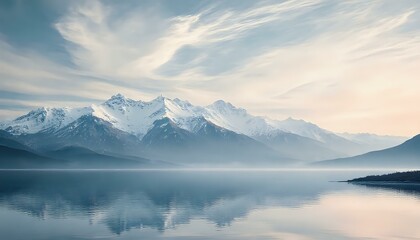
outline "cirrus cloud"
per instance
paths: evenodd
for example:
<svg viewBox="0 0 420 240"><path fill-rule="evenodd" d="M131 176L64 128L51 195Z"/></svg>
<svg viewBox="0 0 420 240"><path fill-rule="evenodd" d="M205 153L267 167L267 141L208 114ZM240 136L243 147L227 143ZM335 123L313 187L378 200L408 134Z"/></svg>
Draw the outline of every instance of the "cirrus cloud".
<svg viewBox="0 0 420 240"><path fill-rule="evenodd" d="M420 113L412 104L420 101L418 71L420 64L420 28L420 3L408 0L398 1L370 1L291 0L287 1L243 1L231 3L198 1L195 6L187 6L176 12L169 2L147 3L125 2L119 5L104 1L72 2L59 17L50 23L53 28L63 39L63 43L50 43L63 47L69 57L69 65L35 51L22 50L5 38L1 40L0 85L4 91L19 93L13 98L8 95L0 100L2 106L19 104L16 114L27 108L39 105L85 104L90 101L99 101L116 92L121 92L135 99L149 99L159 94L187 99L196 104L206 104L221 98L248 109L253 113L278 118L291 116L312 121L334 131L371 132L386 134L412 135L420 132L420 127L417 123ZM12 115L10 108L1 108L2 115ZM61 103L55 97L58 93L67 96Z"/></svg>

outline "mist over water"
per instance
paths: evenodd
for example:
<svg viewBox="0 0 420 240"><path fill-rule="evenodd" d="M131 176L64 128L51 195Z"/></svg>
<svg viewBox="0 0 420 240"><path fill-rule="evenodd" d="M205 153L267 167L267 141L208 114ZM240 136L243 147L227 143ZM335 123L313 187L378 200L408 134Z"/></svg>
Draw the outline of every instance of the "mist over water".
<svg viewBox="0 0 420 240"><path fill-rule="evenodd" d="M288 171L284 170L268 171L225 171L208 170L195 171L191 170L105 171L2 171L0 175L0 239L154 239L158 238L183 239L358 239L366 238L377 239L400 239L406 237L420 237L420 232L416 224L420 221L420 191L418 185L403 189L397 186L391 187L373 187L336 182L366 175L384 173L384 171Z"/></svg>

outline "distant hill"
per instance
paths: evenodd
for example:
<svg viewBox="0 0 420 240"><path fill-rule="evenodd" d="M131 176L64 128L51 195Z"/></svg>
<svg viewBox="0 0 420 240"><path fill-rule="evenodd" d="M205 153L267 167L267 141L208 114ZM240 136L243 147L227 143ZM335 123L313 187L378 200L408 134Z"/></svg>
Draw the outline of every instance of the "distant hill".
<svg viewBox="0 0 420 240"><path fill-rule="evenodd" d="M44 153L48 156L56 159L65 160L68 167L77 168L129 168L159 166L169 166L171 165L163 162L158 162L152 161L148 159L137 157L114 156L98 153L89 149L81 147L75 146L69 146L57 150Z"/></svg>
<svg viewBox="0 0 420 240"><path fill-rule="evenodd" d="M11 134L6 131L2 130L0 130L0 146L5 146L9 147L23 150L32 151L34 152L34 150L21 142L17 140L17 137Z"/></svg>
<svg viewBox="0 0 420 240"><path fill-rule="evenodd" d="M12 140L13 136L4 131L0 131L0 168L10 169L11 168L44 168L56 164L55 160L51 158L43 156L37 153L29 147L13 139Z"/></svg>
<svg viewBox="0 0 420 240"><path fill-rule="evenodd" d="M26 150L14 148L6 146L0 146L0 169L19 169L24 168L22 169L33 168L49 168L55 166L57 162L55 159L48 158Z"/></svg>
<svg viewBox="0 0 420 240"><path fill-rule="evenodd" d="M33 150L29 147L15 140L6 137L2 137L0 134L0 146L3 146L12 148L21 150L25 150L31 152L36 152Z"/></svg>
<svg viewBox="0 0 420 240"><path fill-rule="evenodd" d="M65 166L71 168L133 168L152 167L169 166L173 166L167 163L154 161L147 159L138 157L122 156L114 156L106 154L99 153L89 149L77 146L67 146L54 151L46 152L45 155L65 162Z"/></svg>
<svg viewBox="0 0 420 240"><path fill-rule="evenodd" d="M79 169L96 168L104 169L109 168L129 169L134 168L159 167L165 167L174 166L173 164L136 157L128 156L112 156L95 152L85 148L73 146L65 147L54 151L46 152L41 155L37 153L26 150L24 145L15 144L17 142L11 142L20 148L15 148L8 146L4 146L0 144L0 169L29 169L58 168L66 169L71 168Z"/></svg>
<svg viewBox="0 0 420 240"><path fill-rule="evenodd" d="M416 135L416 136L397 146L383 150L370 152L365 154L353 157L336 159L332 160L322 161L311 164L311 166L322 167L373 167L377 168L390 167L420 167L420 135Z"/></svg>

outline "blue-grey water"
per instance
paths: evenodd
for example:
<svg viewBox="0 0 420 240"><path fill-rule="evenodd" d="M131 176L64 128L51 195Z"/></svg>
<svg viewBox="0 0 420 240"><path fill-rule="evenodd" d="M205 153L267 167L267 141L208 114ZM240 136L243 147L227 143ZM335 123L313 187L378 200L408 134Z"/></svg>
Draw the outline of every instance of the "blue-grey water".
<svg viewBox="0 0 420 240"><path fill-rule="evenodd" d="M207 239L409 239L420 239L420 191L418 186L367 186L350 184L336 181L384 172L352 171L172 171L152 170L154 171L0 171L0 239Z"/></svg>

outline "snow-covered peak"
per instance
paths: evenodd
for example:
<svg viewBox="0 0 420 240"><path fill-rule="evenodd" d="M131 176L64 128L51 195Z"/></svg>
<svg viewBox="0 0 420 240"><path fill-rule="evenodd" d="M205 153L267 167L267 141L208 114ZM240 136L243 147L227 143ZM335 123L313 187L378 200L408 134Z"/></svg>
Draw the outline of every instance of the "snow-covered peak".
<svg viewBox="0 0 420 240"><path fill-rule="evenodd" d="M307 128L312 128L319 129L319 127L318 126L314 124L301 119L295 119L291 117L288 118L284 120L278 122L283 126L293 128L299 128L303 127L309 129Z"/></svg>
<svg viewBox="0 0 420 240"><path fill-rule="evenodd" d="M217 100L212 104L206 107L209 109L221 112L230 112L230 111L245 115L247 114L247 112L246 110L242 108L238 108L231 104L231 103L223 101L224 100Z"/></svg>
<svg viewBox="0 0 420 240"><path fill-rule="evenodd" d="M220 100L217 100L212 104L208 106L212 106L222 108L227 107L231 108L235 108L231 103L227 102L224 101L224 100L218 99Z"/></svg>
<svg viewBox="0 0 420 240"><path fill-rule="evenodd" d="M382 135L378 135L369 133L354 133L356 134L348 133L340 133L339 136L360 144L367 145L375 147L375 150L383 149L391 147L398 145L409 139L407 137Z"/></svg>
<svg viewBox="0 0 420 240"><path fill-rule="evenodd" d="M176 98L172 100L177 104L186 108L188 107L192 107L193 106L189 101L178 99L180 98Z"/></svg>
<svg viewBox="0 0 420 240"><path fill-rule="evenodd" d="M272 124L278 129L287 132L293 133L302 136L310 138L323 142L326 142L330 139L326 139L333 133L324 129L323 129L316 125L312 123L299 119L294 119L290 117L282 121L276 121Z"/></svg>
<svg viewBox="0 0 420 240"><path fill-rule="evenodd" d="M119 94L114 95L109 99L102 104L105 104L110 106L110 107L114 106L118 107L123 106L136 104L138 102L133 100L129 98L128 98L123 95L118 93Z"/></svg>
<svg viewBox="0 0 420 240"><path fill-rule="evenodd" d="M229 103L222 100L219 100L206 107L204 117L211 122L219 126L238 133L244 134L250 136L265 135L272 131L273 127L269 125L265 119L261 117L254 116L249 114L245 109L236 107Z"/></svg>
<svg viewBox="0 0 420 240"><path fill-rule="evenodd" d="M29 113L17 118L14 120L3 126L8 132L15 135L35 133L42 131L54 131L59 129L74 121L83 115L91 113L91 108L72 108L68 107L60 108L53 108L43 107L35 110L30 111Z"/></svg>
<svg viewBox="0 0 420 240"><path fill-rule="evenodd" d="M160 96L148 102L132 100L121 95L115 95L109 100L99 105L92 105L93 115L110 123L116 128L130 133L142 138L147 133L149 129L153 127L153 122L166 117L184 129L190 130L195 126L191 126L189 119L199 115L203 108L194 106L188 102L178 99L172 99L162 96Z"/></svg>
<svg viewBox="0 0 420 240"><path fill-rule="evenodd" d="M264 135L272 135L279 131L289 132L322 141L329 132L313 124L300 120L296 120L291 118L281 121L251 115L245 109L237 107L220 99L207 107L193 106L190 102L176 98L172 99L163 96L159 96L151 101L134 100L126 97L121 94L117 94L101 104L93 104L89 107L83 108L41 108L33 111L8 123L3 124L0 127L14 134L30 133L34 133L48 129L55 130L61 128L84 115L92 115L112 124L112 126L118 129L135 135L141 138L153 127L153 122L167 117L179 127L192 132L196 131L204 121L208 121L218 126L235 132L253 137Z"/></svg>
<svg viewBox="0 0 420 240"><path fill-rule="evenodd" d="M193 119L202 116L205 111L204 107L195 106L186 101L181 100L177 98L173 99L165 98L163 102L163 107L164 113L163 117L167 117L168 118L180 127L193 132L196 127L197 122Z"/></svg>
<svg viewBox="0 0 420 240"><path fill-rule="evenodd" d="M118 93L116 94L112 96L111 96L110 100L123 100L127 99L125 96L120 93Z"/></svg>
<svg viewBox="0 0 420 240"><path fill-rule="evenodd" d="M160 95L158 96L154 99L153 98L152 102L155 101L163 101L168 98L162 95Z"/></svg>

